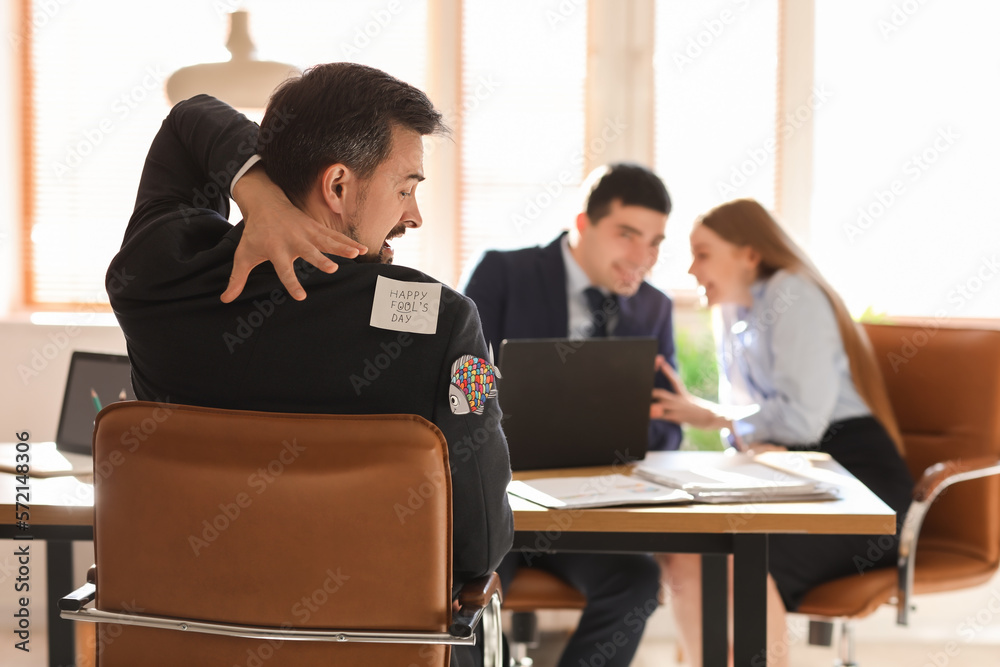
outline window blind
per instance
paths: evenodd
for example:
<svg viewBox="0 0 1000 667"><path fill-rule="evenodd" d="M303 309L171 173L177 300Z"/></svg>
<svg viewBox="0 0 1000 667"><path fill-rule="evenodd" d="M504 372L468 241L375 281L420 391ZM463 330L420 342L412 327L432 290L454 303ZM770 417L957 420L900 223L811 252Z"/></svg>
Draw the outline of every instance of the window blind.
<svg viewBox="0 0 1000 667"><path fill-rule="evenodd" d="M461 160L461 217L458 259L464 281L484 250L516 248L550 242L561 229L570 228L579 209L578 188L584 175L584 116L587 39L585 3L539 3L529 0L495 3L466 1L463 10L463 113Z"/></svg>

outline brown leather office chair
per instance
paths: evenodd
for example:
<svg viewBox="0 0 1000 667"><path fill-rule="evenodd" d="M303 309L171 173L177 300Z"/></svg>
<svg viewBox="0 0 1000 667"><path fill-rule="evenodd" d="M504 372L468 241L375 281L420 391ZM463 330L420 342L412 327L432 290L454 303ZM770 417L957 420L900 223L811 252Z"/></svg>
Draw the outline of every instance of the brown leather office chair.
<svg viewBox="0 0 1000 667"><path fill-rule="evenodd" d="M439 429L414 415L307 415L233 411L125 401L107 407L98 415L94 437L96 581L63 600L64 617L100 623L99 667L256 664L279 665L448 665L451 645L473 643L473 627L483 619L487 665L500 665L498 580L495 574L462 589L460 612L452 614L451 493L447 446Z"/></svg>
<svg viewBox="0 0 1000 667"><path fill-rule="evenodd" d="M527 648L537 647L539 640L536 611L543 610L583 610L586 604L585 596L571 585L552 574L536 568L521 567L504 593L503 610L512 612L510 631L508 637L514 667L529 667L534 663L527 655Z"/></svg>
<svg viewBox="0 0 1000 667"><path fill-rule="evenodd" d="M968 588L991 580L1000 565L1000 345L1000 331L881 325L865 326L880 363L905 444L905 458L914 479L918 481L900 539L898 568L875 569L829 582L810 590L799 607L799 614L842 621L839 664L856 666L850 620L865 617L885 603L897 604L897 623L906 626L914 595ZM810 633L828 645L833 628L813 625ZM882 537L871 540L876 550L879 546Z"/></svg>

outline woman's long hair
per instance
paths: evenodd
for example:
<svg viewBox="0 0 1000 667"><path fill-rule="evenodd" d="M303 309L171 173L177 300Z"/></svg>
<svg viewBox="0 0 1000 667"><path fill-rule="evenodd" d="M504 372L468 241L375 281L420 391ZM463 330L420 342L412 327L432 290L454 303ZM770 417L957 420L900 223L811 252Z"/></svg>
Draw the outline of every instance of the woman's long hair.
<svg viewBox="0 0 1000 667"><path fill-rule="evenodd" d="M738 199L718 206L699 218L694 225L702 224L728 242L741 247L750 246L760 254L759 277L766 278L782 269L804 276L817 284L827 297L833 309L855 387L874 416L888 433L902 455L903 442L872 346L863 328L852 319L843 301L821 275L804 253L761 205L753 199Z"/></svg>

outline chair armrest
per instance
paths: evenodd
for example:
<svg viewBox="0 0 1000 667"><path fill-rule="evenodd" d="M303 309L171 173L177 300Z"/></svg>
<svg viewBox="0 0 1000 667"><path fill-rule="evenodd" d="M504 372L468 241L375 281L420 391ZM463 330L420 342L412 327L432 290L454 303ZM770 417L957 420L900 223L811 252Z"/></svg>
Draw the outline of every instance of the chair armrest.
<svg viewBox="0 0 1000 667"><path fill-rule="evenodd" d="M474 606L485 607L495 593L500 595L502 600L501 583L498 575L494 572L489 575L474 580L466 583L459 592L458 599L461 606Z"/></svg>
<svg viewBox="0 0 1000 667"><path fill-rule="evenodd" d="M87 575L87 583L68 595L59 600L58 606L61 611L80 611L82 608L95 599L96 595L97 572L96 565L92 565L88 570Z"/></svg>
<svg viewBox="0 0 1000 667"><path fill-rule="evenodd" d="M932 501L943 488L958 481L993 475L1000 474L1000 461L994 457L982 457L971 459L962 459L940 462L927 468L915 487L914 494L914 501ZM965 476L966 473L983 473L970 476Z"/></svg>
<svg viewBox="0 0 1000 667"><path fill-rule="evenodd" d="M501 595L499 576L495 572L488 575L466 583L459 592L458 600L460 607L453 618L449 630L450 634L460 637L468 637L472 635L484 612L495 597L499 605Z"/></svg>
<svg viewBox="0 0 1000 667"><path fill-rule="evenodd" d="M68 595L59 600L58 606L61 611L79 611L96 597L96 589L95 585L91 583L87 583Z"/></svg>
<svg viewBox="0 0 1000 667"><path fill-rule="evenodd" d="M948 487L957 483L991 476L1000 475L1000 460L994 457L980 457L966 460L959 459L940 462L927 468L915 486L913 499L909 507L900 535L898 558L898 577L897 625L907 625L910 608L909 600L912 594L917 541L925 517L936 498Z"/></svg>

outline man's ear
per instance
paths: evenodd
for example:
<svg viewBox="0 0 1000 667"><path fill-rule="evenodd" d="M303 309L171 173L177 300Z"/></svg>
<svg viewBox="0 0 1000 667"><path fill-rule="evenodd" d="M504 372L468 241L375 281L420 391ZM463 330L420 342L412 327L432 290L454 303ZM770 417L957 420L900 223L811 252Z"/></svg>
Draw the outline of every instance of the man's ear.
<svg viewBox="0 0 1000 667"><path fill-rule="evenodd" d="M576 219L576 229L579 234L584 234L587 232L585 230L591 226L591 222L589 217L586 212L580 212Z"/></svg>
<svg viewBox="0 0 1000 667"><path fill-rule="evenodd" d="M343 217L345 213L345 203L347 195L352 189L357 188L358 180L350 169L343 164L337 163L326 168L321 176L321 192L323 199L332 212Z"/></svg>

